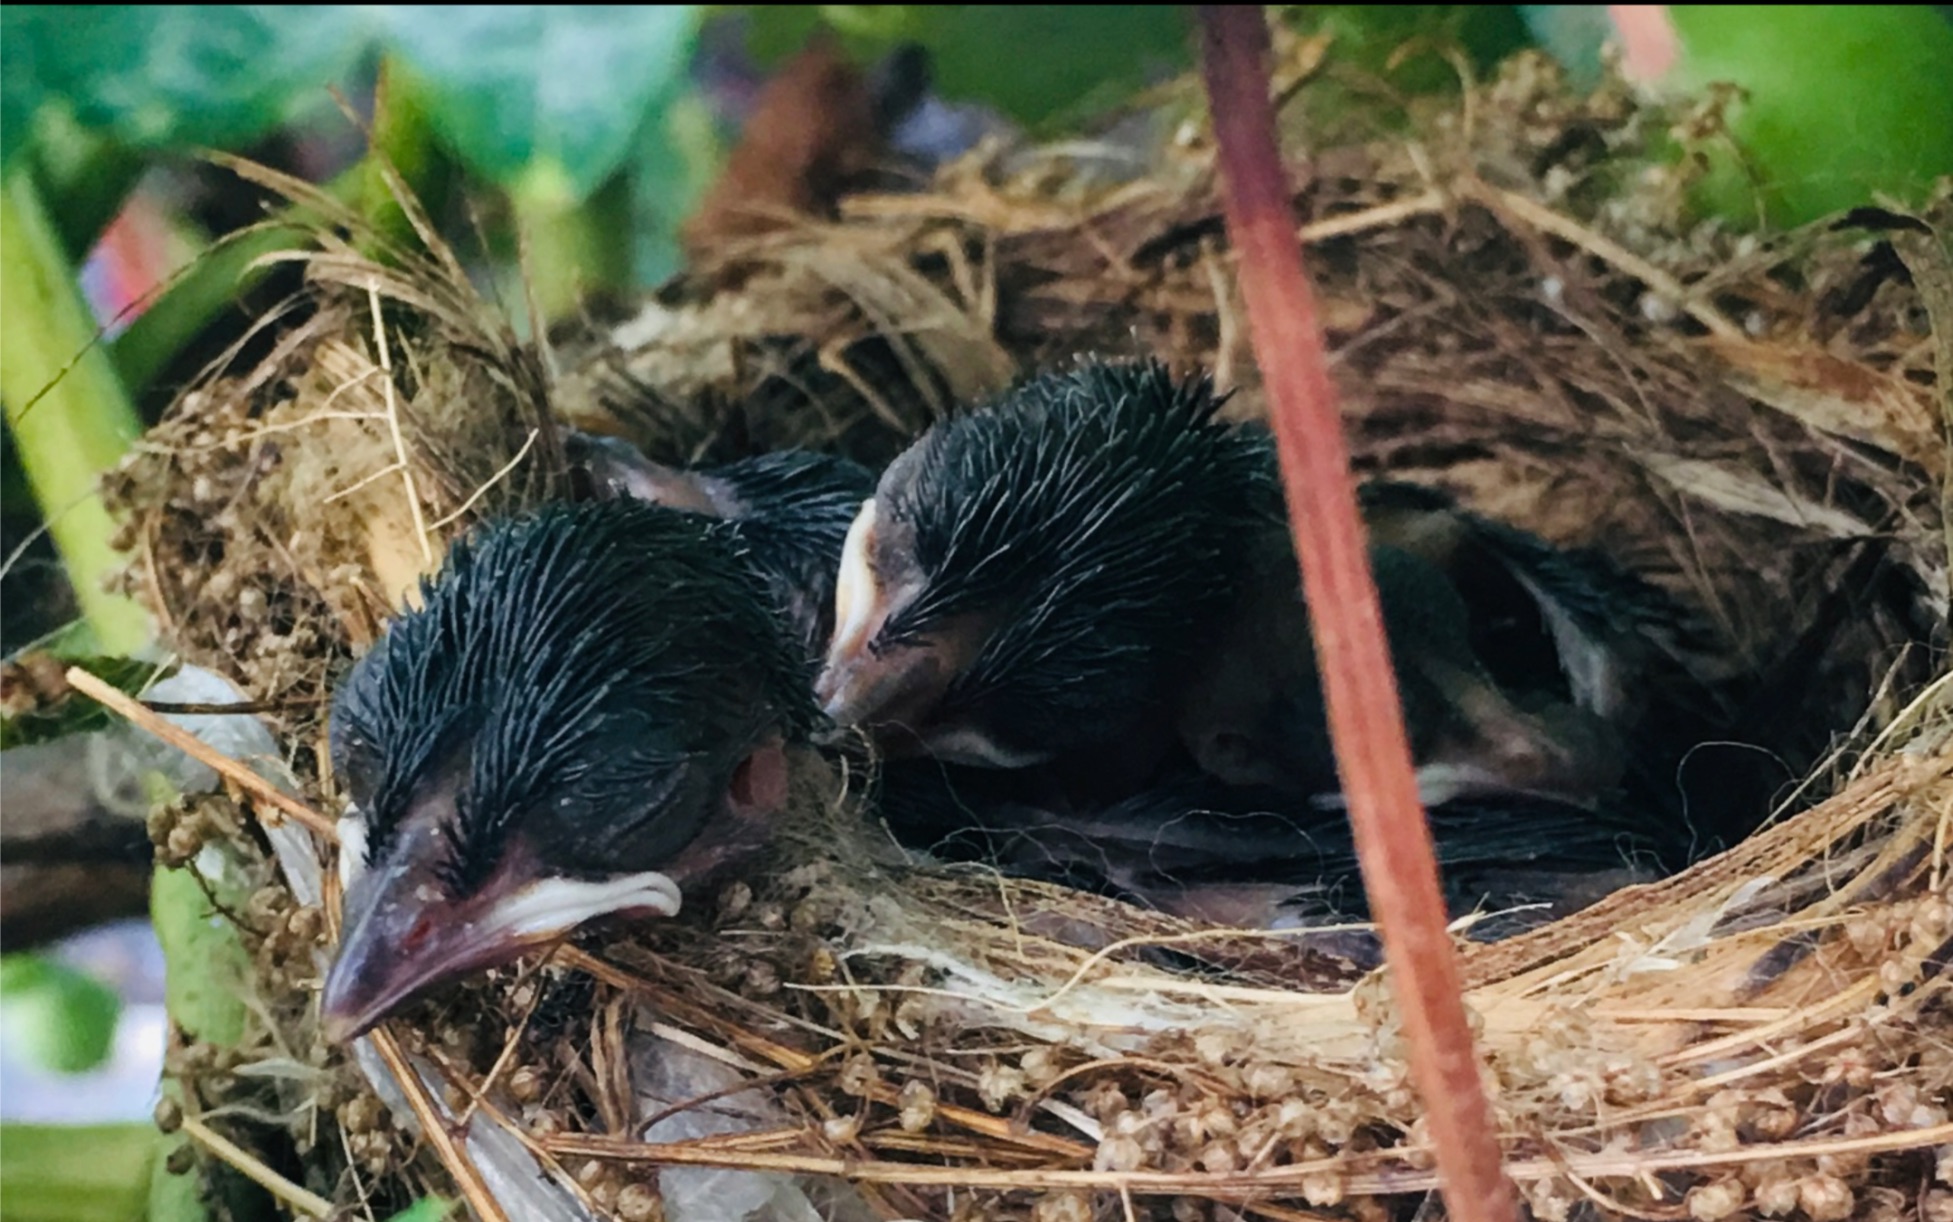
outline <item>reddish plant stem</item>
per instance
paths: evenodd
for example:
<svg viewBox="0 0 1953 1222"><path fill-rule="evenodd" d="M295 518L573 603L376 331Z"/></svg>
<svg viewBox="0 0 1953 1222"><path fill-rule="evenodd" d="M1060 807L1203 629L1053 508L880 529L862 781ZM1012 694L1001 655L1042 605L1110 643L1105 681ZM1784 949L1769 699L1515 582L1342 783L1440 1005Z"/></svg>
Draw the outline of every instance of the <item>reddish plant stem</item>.
<svg viewBox="0 0 1953 1222"><path fill-rule="evenodd" d="M1228 234L1235 251L1253 348L1263 377L1325 691L1329 723L1366 889L1380 931L1409 1049L1412 1078L1423 1100L1450 1217L1466 1222L1507 1222L1517 1216L1512 1188L1502 1171L1496 1124L1480 1080L1428 826L1423 817L1334 389L1300 252L1270 96L1269 38L1261 6L1202 6L1203 68L1218 145Z"/></svg>

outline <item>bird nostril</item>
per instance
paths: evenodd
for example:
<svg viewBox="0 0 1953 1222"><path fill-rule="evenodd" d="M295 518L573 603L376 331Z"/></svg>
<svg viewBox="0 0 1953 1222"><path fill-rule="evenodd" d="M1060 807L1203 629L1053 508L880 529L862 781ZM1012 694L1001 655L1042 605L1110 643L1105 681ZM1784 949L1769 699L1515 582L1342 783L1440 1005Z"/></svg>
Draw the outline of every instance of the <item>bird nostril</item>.
<svg viewBox="0 0 1953 1222"><path fill-rule="evenodd" d="M403 951L416 951L425 945L433 931L433 923L428 917L424 916L417 919L401 939L400 946Z"/></svg>

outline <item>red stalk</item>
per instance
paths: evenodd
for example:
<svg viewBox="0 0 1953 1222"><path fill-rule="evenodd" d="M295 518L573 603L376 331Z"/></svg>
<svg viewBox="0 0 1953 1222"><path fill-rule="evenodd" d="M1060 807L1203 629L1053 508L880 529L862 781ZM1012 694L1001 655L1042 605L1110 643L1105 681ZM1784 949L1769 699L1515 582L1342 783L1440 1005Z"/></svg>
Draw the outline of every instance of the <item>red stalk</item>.
<svg viewBox="0 0 1953 1222"><path fill-rule="evenodd" d="M1301 256L1270 96L1269 38L1262 6L1202 6L1203 69L1218 144L1228 234L1234 247L1253 347L1264 381L1324 686L1331 732L1367 892L1380 932L1409 1050L1412 1078L1424 1104L1449 1214L1462 1222L1507 1222L1516 1217L1515 1197L1502 1171L1496 1124L1480 1079L1427 823L1421 808L1335 393Z"/></svg>

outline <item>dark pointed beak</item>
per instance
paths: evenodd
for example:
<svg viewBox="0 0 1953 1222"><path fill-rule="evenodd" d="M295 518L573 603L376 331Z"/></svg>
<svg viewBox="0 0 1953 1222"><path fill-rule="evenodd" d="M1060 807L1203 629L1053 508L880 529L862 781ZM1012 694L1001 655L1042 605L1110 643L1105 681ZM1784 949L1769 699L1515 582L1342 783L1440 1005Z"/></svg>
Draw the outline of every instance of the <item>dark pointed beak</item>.
<svg viewBox="0 0 1953 1222"><path fill-rule="evenodd" d="M864 502L847 533L835 582L834 627L825 662L815 682L815 698L832 721L842 728L861 723L869 709L873 647L887 613L885 594L874 574L869 557L875 534L877 509L873 498Z"/></svg>
<svg viewBox="0 0 1953 1222"><path fill-rule="evenodd" d="M568 429L562 441L572 467L588 481L593 492L601 499L628 497L690 511L717 515L717 509L695 475L651 461L627 441Z"/></svg>
<svg viewBox="0 0 1953 1222"><path fill-rule="evenodd" d="M959 667L953 647L964 634L955 631L939 632L924 640L891 643L881 640L881 631L892 610L890 593L879 580L870 559L877 527L877 501L866 500L847 534L835 586L835 626L823 668L815 681L815 698L831 721L842 729L858 726L901 729L916 733L931 717Z"/></svg>
<svg viewBox="0 0 1953 1222"><path fill-rule="evenodd" d="M877 524L877 502L872 498L864 502L847 535L835 584L835 627L824 665L815 683L815 697L827 715L839 728L907 721L927 713L948 683L939 651L919 644L884 645L878 638L890 611L889 598L870 562Z"/></svg>
<svg viewBox="0 0 1953 1222"><path fill-rule="evenodd" d="M346 892L344 910L348 916L337 955L326 978L321 999L321 1031L328 1042L343 1043L365 1033L404 1002L432 984L520 955L522 946L512 946L467 919L460 906L447 897L444 886L415 854L397 851L356 878Z"/></svg>
<svg viewBox="0 0 1953 1222"><path fill-rule="evenodd" d="M676 882L653 871L593 881L552 875L519 846L511 849L500 868L474 893L457 898L432 866L447 845L436 826L427 825L402 834L384 859L355 877L346 890L344 910L348 915L337 956L327 976L321 999L321 1032L329 1042L342 1043L365 1033L403 1004L434 985L514 959L556 941L587 920L617 913L675 914L681 902Z"/></svg>
<svg viewBox="0 0 1953 1222"><path fill-rule="evenodd" d="M924 646L899 646L880 654L864 650L855 654L831 654L816 684L816 697L826 714L839 727L910 724L926 716L949 682L937 652Z"/></svg>

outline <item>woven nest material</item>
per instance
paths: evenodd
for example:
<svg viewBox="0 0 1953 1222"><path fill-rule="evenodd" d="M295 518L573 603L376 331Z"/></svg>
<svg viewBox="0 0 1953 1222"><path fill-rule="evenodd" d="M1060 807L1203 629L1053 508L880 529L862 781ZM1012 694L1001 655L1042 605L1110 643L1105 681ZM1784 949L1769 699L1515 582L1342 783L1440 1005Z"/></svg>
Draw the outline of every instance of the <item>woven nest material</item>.
<svg viewBox="0 0 1953 1222"><path fill-rule="evenodd" d="M1579 100L1525 59L1419 137L1318 150L1297 162L1297 209L1360 467L1451 488L1476 508L1564 543L1597 545L1702 611L1717 639L1686 663L1746 743L1726 808L1690 811L1704 829L1763 829L1685 872L1514 938L1460 949L1511 1170L1537 1216L1947 1216L1953 1209L1953 1025L1948 1018L1953 700L1937 659L1946 634L1946 369L1953 368L1953 202L1918 216L1879 210L1767 241L1676 227L1675 182L1610 180L1666 123L1610 94ZM180 859L218 843L260 888L246 923L262 1025L241 1050L176 1049L187 1102L319 1195L375 1212L432 1188L504 1217L784 1217L1397 1216L1437 1185L1382 977L1276 934L1208 929L1095 896L904 861L861 811L873 777L847 762L806 760L775 865L639 935L590 940L423 1004L347 1058L317 1043L314 994L330 932L329 847L288 826L268 836L227 797L193 802L160 837ZM622 434L662 459L705 459L802 444L881 461L950 407L1080 353L1153 354L1214 371L1244 417L1262 412L1206 147L1196 138L1126 183L1091 182L1066 155L1019 152L955 166L928 193L852 200L842 219L746 240L671 285L630 320L543 348L521 342L443 248L381 264L335 237L309 258L308 305L265 362L189 392L118 478L141 592L183 654L269 703L290 767L320 811L336 807L321 748L322 697L456 530L561 491L554 420ZM252 1073L293 1058L316 1073Z"/></svg>

